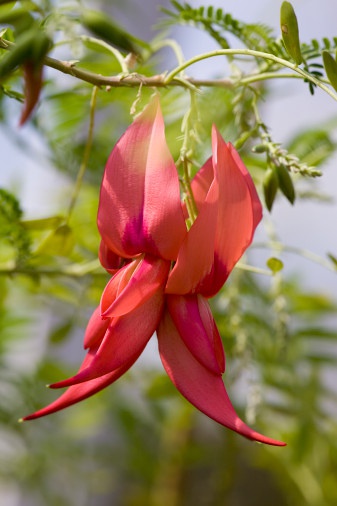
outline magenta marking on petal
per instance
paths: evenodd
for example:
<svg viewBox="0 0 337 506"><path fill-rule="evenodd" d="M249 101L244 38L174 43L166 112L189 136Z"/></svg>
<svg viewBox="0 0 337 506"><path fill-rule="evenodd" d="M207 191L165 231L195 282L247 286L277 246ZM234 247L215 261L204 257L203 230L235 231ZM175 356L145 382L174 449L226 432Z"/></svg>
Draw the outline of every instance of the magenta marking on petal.
<svg viewBox="0 0 337 506"><path fill-rule="evenodd" d="M134 256L140 252L145 252L149 253L154 256L160 257L161 256L159 252L158 247L153 238L150 234L146 225L143 218L143 213L132 219L125 225L124 232L122 238L122 243L124 248Z"/></svg>
<svg viewBox="0 0 337 506"><path fill-rule="evenodd" d="M123 257L133 257L143 252L169 260L175 260L180 245L186 233L186 227L180 199L179 179L175 165L165 139L164 123L158 99L154 99L138 118L130 126L117 143L108 160L102 181L98 214L98 227L101 235L108 248Z"/></svg>
<svg viewBox="0 0 337 506"><path fill-rule="evenodd" d="M196 359L205 367L214 373L219 374L224 371L224 355L221 341L219 336L207 302L201 296L193 295L187 295L183 296L177 295L166 295L168 311L179 333L185 344Z"/></svg>

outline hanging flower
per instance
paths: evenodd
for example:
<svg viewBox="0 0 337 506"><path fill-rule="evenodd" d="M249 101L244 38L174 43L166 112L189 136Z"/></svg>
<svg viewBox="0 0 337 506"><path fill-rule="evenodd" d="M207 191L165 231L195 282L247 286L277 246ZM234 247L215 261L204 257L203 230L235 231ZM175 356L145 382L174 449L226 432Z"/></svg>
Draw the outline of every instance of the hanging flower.
<svg viewBox="0 0 337 506"><path fill-rule="evenodd" d="M223 140L214 126L212 134L212 156L193 179L191 186L198 214L191 228L187 230L176 168L166 143L163 120L158 100L156 98L133 123L117 143L108 160L102 182L98 215L98 228L102 239L99 255L102 264L112 276L103 293L100 304L89 321L84 340L88 353L78 373L72 378L53 384L51 388L70 387L54 403L23 419L34 419L60 410L92 395L115 381L133 365L155 332L158 339L160 356L166 372L179 391L198 409L221 424L251 439L273 445L285 444L263 436L247 426L237 415L228 396L222 378L225 367L225 358L221 339L207 300L220 290L234 266L251 242L256 227L262 216L261 205L251 178L234 148Z"/></svg>

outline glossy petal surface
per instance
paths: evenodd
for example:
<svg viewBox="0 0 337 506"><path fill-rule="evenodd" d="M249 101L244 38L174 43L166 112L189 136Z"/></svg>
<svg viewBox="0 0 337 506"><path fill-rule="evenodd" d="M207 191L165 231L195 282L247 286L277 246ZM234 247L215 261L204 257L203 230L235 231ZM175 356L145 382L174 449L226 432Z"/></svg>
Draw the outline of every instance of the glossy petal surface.
<svg viewBox="0 0 337 506"><path fill-rule="evenodd" d="M256 227L262 216L262 208L253 183L249 174L239 156L231 145L227 145L215 127L213 127L212 138L213 155L202 168L192 182L192 188L199 213L187 235L180 249L177 261L167 283L166 292L179 294L190 293L200 293L207 297L212 297L220 290L234 266L251 242Z"/></svg>
<svg viewBox="0 0 337 506"><path fill-rule="evenodd" d="M214 259L214 246L217 228L219 188L216 180L213 180L197 217L190 230L189 230L179 251L177 261L169 277L166 289L166 293L175 294L185 294L198 292L200 284L210 273L213 267Z"/></svg>
<svg viewBox="0 0 337 506"><path fill-rule="evenodd" d="M130 368L138 357L136 355L127 363L126 363L121 367L104 376L93 380L71 386L57 399L49 405L34 413L23 418L24 421L32 420L38 418L51 414L68 407L85 399L91 396L105 388L114 382ZM80 371L88 368L95 354L96 349L92 349L86 356L80 369Z"/></svg>
<svg viewBox="0 0 337 506"><path fill-rule="evenodd" d="M198 409L214 420L223 425L250 439L272 445L283 446L284 443L267 437L260 434L249 427L239 418L234 409L229 398L222 380L221 375L214 374L200 364L187 348L181 338L167 310L159 326L157 334L158 338L160 355L165 369L173 383L181 393L188 400Z"/></svg>
<svg viewBox="0 0 337 506"><path fill-rule="evenodd" d="M108 319L103 320L101 316L101 310L99 305L95 310L88 322L85 333L84 340L84 347L85 349L89 348L93 348L98 346L101 344L110 322L110 320Z"/></svg>
<svg viewBox="0 0 337 506"><path fill-rule="evenodd" d="M89 366L81 371L73 377L51 385L51 388L58 388L68 386L100 377L112 372L135 360L140 354L155 331L157 327L161 317L164 304L164 296L162 290L160 290L144 303L132 312L120 317L112 318L101 344L92 359Z"/></svg>
<svg viewBox="0 0 337 506"><path fill-rule="evenodd" d="M196 359L205 367L211 371L218 374L224 373L225 363L225 359L221 340L207 301L200 295L189 295L184 296L174 295L167 295L167 307L171 317L179 333L185 344Z"/></svg>
<svg viewBox="0 0 337 506"><path fill-rule="evenodd" d="M186 229L180 199L180 192L177 171L165 140L164 125L158 99L154 99L138 118L134 121L117 143L108 160L102 182L98 215L98 227L101 235L108 248L123 257L133 257L140 253L147 253L169 260L175 260L180 245L186 233Z"/></svg>
<svg viewBox="0 0 337 506"><path fill-rule="evenodd" d="M103 293L101 301L101 311L103 317L112 317L121 316L135 309L148 300L153 295L165 285L170 266L170 262L147 255L145 257L135 260L118 271L118 272L108 283Z"/></svg>

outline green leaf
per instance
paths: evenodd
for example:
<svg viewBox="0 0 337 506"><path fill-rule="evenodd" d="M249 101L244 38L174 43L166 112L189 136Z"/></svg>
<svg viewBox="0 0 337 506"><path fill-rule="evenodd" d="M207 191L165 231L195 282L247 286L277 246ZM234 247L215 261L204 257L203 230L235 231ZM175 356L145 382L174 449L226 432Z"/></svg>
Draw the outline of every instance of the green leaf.
<svg viewBox="0 0 337 506"><path fill-rule="evenodd" d="M337 268L337 257L330 253L327 253L328 258L330 259L333 264L336 270Z"/></svg>
<svg viewBox="0 0 337 506"><path fill-rule="evenodd" d="M337 331L321 327L309 326L310 327L299 328L294 334L295 339L316 340L321 343L327 341L337 340Z"/></svg>
<svg viewBox="0 0 337 506"><path fill-rule="evenodd" d="M299 36L299 32L297 20L295 12L291 4L286 1L282 3L281 8L280 22L281 26L282 38L287 51L293 59L297 65L301 64L303 60L301 52Z"/></svg>
<svg viewBox="0 0 337 506"><path fill-rule="evenodd" d="M291 153L295 153L298 158L300 159L302 164L306 164L311 167L315 167L320 165L326 161L335 151L335 143L332 139L330 129L319 128L302 132L293 138L291 142L287 147L287 150Z"/></svg>
<svg viewBox="0 0 337 506"><path fill-rule="evenodd" d="M328 78L333 88L337 91L337 63L336 61L331 55L328 51L324 50L322 54L323 58L324 67Z"/></svg>
<svg viewBox="0 0 337 506"><path fill-rule="evenodd" d="M73 233L71 229L68 225L61 225L52 232L41 244L36 251L36 254L40 255L41 254L53 255L62 256L68 256L73 248L74 244L74 240Z"/></svg>
<svg viewBox="0 0 337 506"><path fill-rule="evenodd" d="M41 62L51 47L51 40L40 28L33 24L33 27L28 31L22 33L16 40L15 44L11 45L3 57L0 61L0 79L5 78L19 66L23 64L27 61L37 64Z"/></svg>
<svg viewBox="0 0 337 506"><path fill-rule="evenodd" d="M52 216L54 217L42 218L43 219L30 220L22 221L21 224L25 229L30 230L49 230L54 229L59 226L60 226L64 219L62 216Z"/></svg>
<svg viewBox="0 0 337 506"><path fill-rule="evenodd" d="M145 47L147 48L150 46L147 43L135 37L122 28L114 20L110 18L104 13L100 11L90 10L84 10L81 19L82 25L95 35L101 38L110 44L128 53L140 54L137 46Z"/></svg>
<svg viewBox="0 0 337 506"><path fill-rule="evenodd" d="M11 25L16 29L16 33L19 33L29 29L34 23L34 19L32 15L28 11L26 7L22 7L12 8L12 6L2 5L0 8L0 24Z"/></svg>

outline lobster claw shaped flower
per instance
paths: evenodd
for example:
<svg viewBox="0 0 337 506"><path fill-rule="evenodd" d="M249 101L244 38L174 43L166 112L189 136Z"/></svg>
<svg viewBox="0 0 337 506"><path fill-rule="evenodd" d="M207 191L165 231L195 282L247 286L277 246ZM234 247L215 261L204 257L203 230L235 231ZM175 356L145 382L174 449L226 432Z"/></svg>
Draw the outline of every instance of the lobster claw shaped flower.
<svg viewBox="0 0 337 506"><path fill-rule="evenodd" d="M117 143L108 160L102 182L98 215L98 228L102 239L99 255L102 264L112 276L103 292L100 304L91 317L85 334L84 345L89 351L78 373L73 377L54 384L51 388L70 387L55 402L23 419L28 420L52 413L87 398L115 381L130 368L140 355L153 334L157 333L160 357L168 375L179 391L198 409L221 424L250 439L273 445L285 445L282 442L263 436L246 425L237 415L228 396L222 378L225 367L225 358L221 339L207 300L220 290L234 266L251 242L256 227L262 216L261 205L251 178L234 148L223 140L214 126L212 136L212 156L198 172L191 184L198 214L191 228L187 230L180 195L177 171L165 140L164 125L158 99L154 99L141 115L136 119Z"/></svg>

